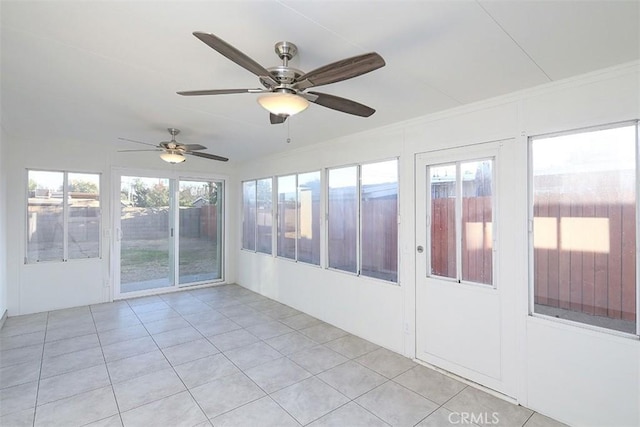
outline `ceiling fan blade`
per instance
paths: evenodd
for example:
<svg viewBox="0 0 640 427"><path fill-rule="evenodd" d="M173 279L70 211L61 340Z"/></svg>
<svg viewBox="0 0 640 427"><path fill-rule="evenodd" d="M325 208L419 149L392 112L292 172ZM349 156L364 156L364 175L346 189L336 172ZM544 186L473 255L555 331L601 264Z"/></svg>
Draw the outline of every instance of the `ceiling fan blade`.
<svg viewBox="0 0 640 427"><path fill-rule="evenodd" d="M307 92L305 93L299 94L307 99L311 102L332 109L346 113L363 117L368 117L375 113L375 110L367 106L348 99L335 96L324 93L312 92ZM304 95L313 95L308 97Z"/></svg>
<svg viewBox="0 0 640 427"><path fill-rule="evenodd" d="M159 147L155 144L153 144L145 142L134 140L126 138L119 137L118 139L121 140L135 143L142 144L154 147Z"/></svg>
<svg viewBox="0 0 640 427"><path fill-rule="evenodd" d="M116 152L154 152L165 151L161 149L154 149L156 150L148 149L140 149L138 150L133 149L129 150L119 150Z"/></svg>
<svg viewBox="0 0 640 427"><path fill-rule="evenodd" d="M299 77L294 85L295 89L302 90L310 87L324 85L349 79L372 71L385 66L385 60L378 54L373 52L349 58L329 64L309 72Z"/></svg>
<svg viewBox="0 0 640 427"><path fill-rule="evenodd" d="M206 153L195 152L191 152L187 151L189 152L185 152L185 154L191 155L208 159L221 161L224 162L228 161L229 159L225 157L210 154Z"/></svg>
<svg viewBox="0 0 640 427"><path fill-rule="evenodd" d="M187 151L191 151L204 150L208 148L199 144L179 144L180 147L182 147Z"/></svg>
<svg viewBox="0 0 640 427"><path fill-rule="evenodd" d="M227 58L256 75L270 82L274 85L278 84L273 78L268 70L245 54L240 51L228 43L213 34L195 31L193 35L212 48Z"/></svg>
<svg viewBox="0 0 640 427"><path fill-rule="evenodd" d="M273 124L280 124L285 122L288 116L275 115L275 114L270 113L270 123Z"/></svg>
<svg viewBox="0 0 640 427"><path fill-rule="evenodd" d="M242 93L258 93L269 92L268 90L258 89L215 89L213 90L204 90L182 91L176 92L177 94L185 96L213 95L231 94Z"/></svg>

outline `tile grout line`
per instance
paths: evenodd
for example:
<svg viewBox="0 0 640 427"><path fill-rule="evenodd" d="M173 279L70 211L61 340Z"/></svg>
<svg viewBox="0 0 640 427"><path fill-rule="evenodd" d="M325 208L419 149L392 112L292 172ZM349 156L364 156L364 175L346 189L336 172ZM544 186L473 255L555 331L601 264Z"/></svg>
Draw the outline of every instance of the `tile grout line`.
<svg viewBox="0 0 640 427"><path fill-rule="evenodd" d="M38 378L37 388L36 393L34 405L34 410L33 417L32 426L35 427L37 411L38 404L38 400L40 388L40 384L42 375L42 371L44 360L44 353L48 328L49 319L50 311L48 311L47 314L45 325L44 335L42 345L42 354L40 362L40 368Z"/></svg>
<svg viewBox="0 0 640 427"><path fill-rule="evenodd" d="M230 359L227 356L224 352L219 349L210 341L208 336L204 336L213 346L219 350L223 357L236 367L237 369L257 387L262 391L265 395L244 404L237 407L216 415L216 417L220 416L233 411L239 408L243 407L252 403L265 397L267 397L273 402L277 405L294 420L298 422L297 418L296 418L291 414L278 402L272 397L271 398L271 393L269 393L257 384L252 378L247 375L245 371L241 368L234 362ZM271 346L265 341L259 337L255 337L260 341L258 342L262 342L271 348L275 351L282 355L282 358L289 360L287 356L281 353L276 349ZM234 321L228 317L223 313L219 311L212 307L211 308L220 313L228 319L232 321ZM251 335L255 336L250 332L246 330L246 327L240 327L242 328L238 330L243 330ZM305 380L301 380L291 385L297 384L302 381L304 381ZM205 414L205 415L210 422L212 420L211 419ZM246 304L241 303L237 305L246 305ZM263 365L264 363L263 364L258 365L254 367L257 367ZM241 346L237 348L241 348L245 346ZM194 397L194 399L197 404L197 401ZM295 364L296 363L292 361L291 362ZM283 387L282 389L286 388L287 387ZM247 306L248 307L253 308L251 307L247 305ZM277 391L281 390L280 388L279 390L275 390ZM270 361L266 361L268 362L264 362L267 363ZM271 301L273 300L268 299ZM298 367L299 365L296 364ZM305 368L300 367L303 369ZM222 334L217 334L220 335ZM234 349L229 349L232 350ZM278 359L273 359L276 360Z"/></svg>
<svg viewBox="0 0 640 427"><path fill-rule="evenodd" d="M169 365L176 376L181 382L192 399L206 419L209 420L205 412L193 395L178 373L175 369L174 365L167 359L167 357L157 343L153 338L153 335L149 331L144 323L140 318L138 314L131 305L129 305L134 314L138 319L141 323L142 327L145 329L164 358ZM140 405L134 408L128 410L133 410L139 408L143 406L166 398L171 397L183 392L181 391ZM193 327L190 322L183 317L182 314L177 311L171 306L160 296L164 303L168 305L170 308L178 313L178 316L184 320L188 323ZM126 300L128 305L128 300ZM121 418L122 420L122 413ZM123 424L124 427L124 421Z"/></svg>
<svg viewBox="0 0 640 427"><path fill-rule="evenodd" d="M112 393L120 421L124 427L124 423L122 419L122 416L117 398L115 394L115 390L113 386L113 382L111 378L111 374L109 371L102 344L95 322L95 319L93 315L93 311L89 305L89 308L94 325L96 328L96 333L100 347L100 350L103 358L105 369L107 372Z"/></svg>
<svg viewBox="0 0 640 427"><path fill-rule="evenodd" d="M468 384L440 405L423 395L395 381L400 376L414 368L416 366L412 366L395 375L388 377L374 369L364 365L357 359L375 352L383 348L379 346L371 350L367 351L352 358L326 345L341 339L347 336L352 336L362 339L345 331L348 335L338 337L323 343L318 343L298 329L290 327L282 320L301 314L307 314L299 311L280 318L274 318L264 312L266 311L257 310L245 303L241 302L233 303L225 307L240 306L244 306L256 311L257 313L265 316L271 319L269 322L273 321L285 326L292 330L281 334L264 338L256 337L258 343L262 343L277 352L281 357L263 362L246 370L252 369L273 361L283 358L297 366L310 374L310 376L269 393L259 385L241 368L213 343L211 339L213 336L220 335L234 331L229 331L214 335L208 336L202 333L195 325L192 321L187 320L185 316L199 313L199 311L191 313L183 314L174 307L181 305L178 300L168 302L159 295L160 300L166 304L170 309L176 312L178 317L184 321L191 327L197 331L200 336L199 338L177 343L167 347L165 349L186 344L202 339L206 340L210 345L230 363L238 369L240 373L264 393L264 395L217 415L214 418L233 411L248 405L268 396L270 400L278 405L288 416L297 421L297 419L275 400L272 395L286 388L291 387L304 381L315 377L330 388L346 398L347 402L312 420L306 425L331 414L342 408L352 402L386 424L387 422L360 405L355 401L360 397L390 382L401 387L406 390L437 405L438 406L425 417L418 421L419 423L430 417L436 411L441 408L469 387ZM336 389L318 376L338 366L343 365L351 361L355 362L358 365L381 376L385 381L370 390L364 392L352 399ZM345 358L345 361L337 365L323 370L314 374L308 371L292 359L291 356L317 346L322 346ZM271 339L280 337L294 333L298 333L315 343L315 344L308 347L304 347L295 352L287 354L282 353L266 341ZM161 352L165 360L182 383L184 387L205 417L210 423L211 421L191 392L176 370L176 365L170 362L164 352L164 349L160 348L154 337L149 331L146 324L141 320L140 316L133 308L138 306L132 306L127 298L127 307L133 312L133 316L139 321L141 325L155 344L157 350ZM47 312L40 364L36 395L36 400L34 406L33 421L32 425L35 427L38 404L44 361L44 357L47 334L49 325L52 320L50 316L52 312ZM102 361L106 369L120 420L124 425L120 409L113 385L111 374L108 368L104 351L103 344L97 329L95 314L90 305L88 307L101 351L102 357ZM215 312L223 316L219 319L213 319L213 321L226 319L233 321L232 319L209 304L209 302L213 303L215 300L206 302L191 294L192 297L199 302L204 304ZM246 329L260 324L244 326L238 324L239 328L235 331L241 331L254 335ZM183 390L135 407L137 408L156 401L173 396L183 392ZM524 425L532 418L536 411L532 411L523 424ZM277 302L263 296L262 297L271 302ZM209 356L204 356L193 360L199 360ZM228 298L233 299L232 293ZM169 332L174 329L167 331L160 332L158 333ZM252 303L259 303L262 301L255 301ZM184 294L190 294L187 290ZM208 310L201 312L205 314ZM232 349L228 349L225 351L231 351ZM245 347L241 346L234 349ZM164 319L158 319L159 322ZM113 328L117 330L122 328ZM80 336L90 335L84 334ZM149 353L145 351L143 354ZM70 339L76 337L69 337Z"/></svg>

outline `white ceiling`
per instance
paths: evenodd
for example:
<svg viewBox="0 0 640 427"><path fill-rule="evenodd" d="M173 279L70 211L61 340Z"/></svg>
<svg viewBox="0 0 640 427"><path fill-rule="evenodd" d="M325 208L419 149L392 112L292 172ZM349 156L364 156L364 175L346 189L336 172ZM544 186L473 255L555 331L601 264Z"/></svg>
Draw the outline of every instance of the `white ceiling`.
<svg viewBox="0 0 640 427"><path fill-rule="evenodd" d="M1 27L1 125L9 135L44 142L70 141L111 145L116 149L137 148L117 140L118 136L155 143L167 139L166 127L181 128L180 142L208 145L207 152L226 156L237 162L358 132L640 58L640 1L594 1L278 1L4 1L0 3ZM376 50L388 64L383 68L357 78L313 89L358 101L378 110L371 118L360 118L313 105L284 125L269 125L268 114L257 104L255 93L187 98L174 94L179 90L261 87L256 77L191 36L193 31L213 32L267 68L281 64L272 47L281 39L296 43L300 52L290 65L305 71L348 57Z"/></svg>

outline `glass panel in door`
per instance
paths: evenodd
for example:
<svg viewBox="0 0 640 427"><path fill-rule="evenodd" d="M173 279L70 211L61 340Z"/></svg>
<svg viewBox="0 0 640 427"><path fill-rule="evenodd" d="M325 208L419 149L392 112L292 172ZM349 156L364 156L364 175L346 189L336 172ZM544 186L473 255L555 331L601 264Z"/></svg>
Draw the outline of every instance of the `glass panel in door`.
<svg viewBox="0 0 640 427"><path fill-rule="evenodd" d="M170 179L126 176L121 176L121 208L120 227L121 231L120 252L120 292L122 293L168 287L173 285L171 266L172 251L170 197Z"/></svg>
<svg viewBox="0 0 640 427"><path fill-rule="evenodd" d="M220 279L222 275L222 217L223 185L220 181L183 180L179 181L179 202L178 283L182 285L193 284Z"/></svg>

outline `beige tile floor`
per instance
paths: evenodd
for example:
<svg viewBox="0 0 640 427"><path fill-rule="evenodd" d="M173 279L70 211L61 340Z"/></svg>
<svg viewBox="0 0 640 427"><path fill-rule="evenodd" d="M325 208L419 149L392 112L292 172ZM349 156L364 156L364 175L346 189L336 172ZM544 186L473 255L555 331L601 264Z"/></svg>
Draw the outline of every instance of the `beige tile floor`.
<svg viewBox="0 0 640 427"><path fill-rule="evenodd" d="M9 318L0 332L0 425L5 426L278 426L432 426L465 425L460 417L469 414L482 417L491 424L494 411L501 426L537 427L562 425L528 409L510 404L296 310L235 285L227 285Z"/></svg>

